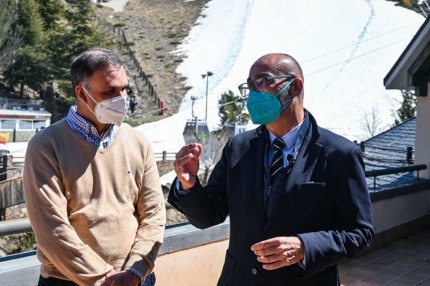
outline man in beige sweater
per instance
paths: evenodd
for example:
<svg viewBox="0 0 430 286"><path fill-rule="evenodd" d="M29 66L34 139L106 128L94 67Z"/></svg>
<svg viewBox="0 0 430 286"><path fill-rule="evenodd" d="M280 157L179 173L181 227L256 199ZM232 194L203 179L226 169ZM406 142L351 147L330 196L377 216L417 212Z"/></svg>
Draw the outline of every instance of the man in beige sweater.
<svg viewBox="0 0 430 286"><path fill-rule="evenodd" d="M127 285L153 285L153 276L145 280L151 273L163 239L165 223L165 206L156 164L150 144L144 135L126 124L121 124L126 114L126 100L129 84L121 60L109 50L97 48L83 53L71 63L71 77L76 99L76 106L72 106L67 117L37 133L29 143L24 166L24 192L29 216L38 244L37 255L42 264L39 285L100 285L104 286Z"/></svg>

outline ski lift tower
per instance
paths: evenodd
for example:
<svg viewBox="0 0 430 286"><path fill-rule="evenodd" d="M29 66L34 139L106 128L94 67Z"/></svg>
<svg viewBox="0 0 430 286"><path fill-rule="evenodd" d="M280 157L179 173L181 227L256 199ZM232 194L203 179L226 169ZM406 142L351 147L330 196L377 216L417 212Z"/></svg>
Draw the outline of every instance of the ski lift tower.
<svg viewBox="0 0 430 286"><path fill-rule="evenodd" d="M209 71L208 70L206 74L202 74L202 76L203 80L206 76L206 106L205 119L207 122L207 117L208 101L208 83L209 77L213 75L213 73Z"/></svg>

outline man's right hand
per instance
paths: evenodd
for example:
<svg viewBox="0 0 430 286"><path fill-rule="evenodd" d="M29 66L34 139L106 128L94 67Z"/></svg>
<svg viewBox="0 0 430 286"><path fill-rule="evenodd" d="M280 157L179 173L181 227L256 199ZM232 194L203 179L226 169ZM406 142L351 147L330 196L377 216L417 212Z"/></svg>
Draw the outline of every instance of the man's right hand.
<svg viewBox="0 0 430 286"><path fill-rule="evenodd" d="M174 164L175 171L179 180L180 180L183 190L188 190L194 186L199 168L199 158L202 151L202 145L196 143L192 143L183 147L176 155L176 159L173 164Z"/></svg>

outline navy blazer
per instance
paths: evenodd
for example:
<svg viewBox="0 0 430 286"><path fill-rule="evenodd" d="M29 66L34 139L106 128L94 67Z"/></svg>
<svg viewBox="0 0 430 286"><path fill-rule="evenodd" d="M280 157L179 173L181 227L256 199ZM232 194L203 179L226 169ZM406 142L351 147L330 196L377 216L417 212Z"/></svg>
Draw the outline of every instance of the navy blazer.
<svg viewBox="0 0 430 286"><path fill-rule="evenodd" d="M207 228L223 222L230 215L230 239L224 265L218 285L270 286L293 285L340 285L336 266L341 260L353 257L371 243L373 232L371 204L364 173L364 165L360 150L357 145L344 138L318 126L312 115L308 112L310 125L298 154L296 162L288 176L283 179L277 179L271 190L281 192L270 215L266 216L264 204L265 172L264 163L268 133L265 126L239 134L231 138L223 150L222 157L213 170L207 186L203 188L198 180L188 194L178 200L171 189L168 202L186 215L190 223L199 228ZM269 271L264 269L250 248L255 243L278 236L298 236L305 246L306 268L302 267L298 264Z"/></svg>

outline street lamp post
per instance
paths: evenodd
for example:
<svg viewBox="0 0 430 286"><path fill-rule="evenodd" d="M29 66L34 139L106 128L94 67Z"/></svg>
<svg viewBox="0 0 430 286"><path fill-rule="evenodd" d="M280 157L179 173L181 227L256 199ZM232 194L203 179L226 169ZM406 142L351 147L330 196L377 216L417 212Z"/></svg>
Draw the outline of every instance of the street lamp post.
<svg viewBox="0 0 430 286"><path fill-rule="evenodd" d="M209 71L208 70L206 74L202 74L202 76L203 80L206 76L207 81L206 86L206 106L205 119L207 123L207 117L208 101L208 82L209 76L212 76L213 74L213 73Z"/></svg>

